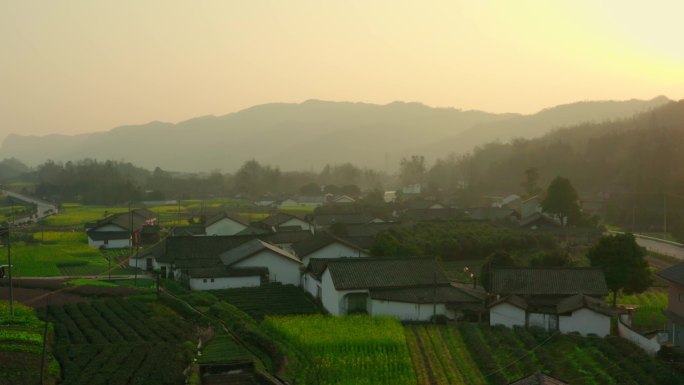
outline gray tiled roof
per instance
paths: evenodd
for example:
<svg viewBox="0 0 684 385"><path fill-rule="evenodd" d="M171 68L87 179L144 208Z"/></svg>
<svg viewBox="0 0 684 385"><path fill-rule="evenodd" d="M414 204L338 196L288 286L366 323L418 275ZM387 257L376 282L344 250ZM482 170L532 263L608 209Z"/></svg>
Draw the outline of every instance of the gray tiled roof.
<svg viewBox="0 0 684 385"><path fill-rule="evenodd" d="M243 243L220 254L219 258L225 266L230 266L250 257L251 256L265 250L269 251L275 254L299 263L302 263L297 257L275 246L258 239L254 239L247 242Z"/></svg>
<svg viewBox="0 0 684 385"><path fill-rule="evenodd" d="M676 264L658 272L657 271L657 275L669 281L682 285L684 285L684 262L679 262L681 263Z"/></svg>
<svg viewBox="0 0 684 385"><path fill-rule="evenodd" d="M238 246L243 243L255 239L255 236L248 235L246 236L174 236L165 238L166 246L166 251L162 257L158 258L158 262L173 263L179 266L192 265L187 261L202 259L209 259L214 260L217 264L220 263L218 256L223 252Z"/></svg>
<svg viewBox="0 0 684 385"><path fill-rule="evenodd" d="M290 220L294 219L298 219L302 221L306 221L301 218L294 215L280 212L272 215L262 220L261 223L262 223L270 227L274 227L279 226L284 223Z"/></svg>
<svg viewBox="0 0 684 385"><path fill-rule="evenodd" d="M337 214L315 214L311 217L313 222L320 226L328 226L332 225L336 223L347 224L362 224L369 223L377 217L364 213L339 213Z"/></svg>
<svg viewBox="0 0 684 385"><path fill-rule="evenodd" d="M426 258L343 258L329 261L327 267L331 275L334 286L338 290L391 288L414 287L449 284L449 281L441 267L435 260Z"/></svg>
<svg viewBox="0 0 684 385"><path fill-rule="evenodd" d="M327 232L318 232L318 233L299 242L293 244L292 247L297 255L302 258L333 243L339 243L360 251L364 251L363 249L350 242L333 235Z"/></svg>
<svg viewBox="0 0 684 385"><path fill-rule="evenodd" d="M88 237L94 241L115 240L125 240L130 239L130 232L126 231L98 231L92 230L87 233Z"/></svg>
<svg viewBox="0 0 684 385"><path fill-rule="evenodd" d="M206 221L205 226L206 227L210 226L220 221L225 218L229 219L233 221L241 224L245 226L249 226L249 222L243 217L236 213L226 212L222 212L210 218Z"/></svg>
<svg viewBox="0 0 684 385"><path fill-rule="evenodd" d="M492 274L492 292L497 294L538 295L564 295L585 294L595 296L605 296L609 293L602 268L509 268L507 269L493 269Z"/></svg>

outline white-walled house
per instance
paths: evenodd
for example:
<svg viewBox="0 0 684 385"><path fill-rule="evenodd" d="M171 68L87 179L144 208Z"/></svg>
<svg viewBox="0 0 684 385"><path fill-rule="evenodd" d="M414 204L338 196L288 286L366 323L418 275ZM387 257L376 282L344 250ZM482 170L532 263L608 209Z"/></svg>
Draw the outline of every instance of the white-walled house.
<svg viewBox="0 0 684 385"><path fill-rule="evenodd" d="M307 266L309 261L313 258L333 258L348 257L352 258L359 257L368 257L369 253L365 250L345 240L323 231L316 234L314 236L293 244L292 249L302 262L304 266Z"/></svg>
<svg viewBox="0 0 684 385"><path fill-rule="evenodd" d="M490 324L495 325L531 327L540 327L546 330L566 333L577 332L583 335L594 334L602 337L610 333L610 322L613 312L602 299L609 293L602 270L595 268L508 268L492 270L492 292L500 298L489 304Z"/></svg>
<svg viewBox="0 0 684 385"><path fill-rule="evenodd" d="M235 235L245 230L249 227L249 223L245 218L233 213L223 212L207 220L205 224L205 234L208 236L226 236Z"/></svg>
<svg viewBox="0 0 684 385"><path fill-rule="evenodd" d="M150 211L145 209L137 209L132 211L108 216L107 218L92 225L86 226L86 231L89 246L95 248L106 248L110 249L123 248L139 245L141 237L141 231L144 226L149 225L155 225L157 222L157 215Z"/></svg>
<svg viewBox="0 0 684 385"><path fill-rule="evenodd" d="M209 267L194 268L188 269L186 275L190 288L194 290L213 290L257 286L264 282L279 282L284 284L299 285L301 261L295 256L276 246L255 238L223 252L218 255L219 263Z"/></svg>
<svg viewBox="0 0 684 385"><path fill-rule="evenodd" d="M275 232L282 231L305 230L311 231L312 227L310 223L303 219L294 215L293 215L280 212L263 219L260 223L269 230Z"/></svg>
<svg viewBox="0 0 684 385"><path fill-rule="evenodd" d="M435 260L424 258L339 258L337 259L313 259L306 271L304 281L304 289L320 301L324 308L332 315L342 315L358 313L373 315L393 316L405 321L428 321L435 315L456 318L462 309L484 308L484 292L476 289L468 290L452 285L439 265Z"/></svg>
<svg viewBox="0 0 684 385"><path fill-rule="evenodd" d="M536 303L514 295L501 299L489 305L490 325L503 325L509 327L517 326L524 327L538 327L548 331L558 331L562 333L576 332L582 335L595 335L604 337L610 334L612 316L614 315L612 309L602 300L579 294L559 300L557 303Z"/></svg>

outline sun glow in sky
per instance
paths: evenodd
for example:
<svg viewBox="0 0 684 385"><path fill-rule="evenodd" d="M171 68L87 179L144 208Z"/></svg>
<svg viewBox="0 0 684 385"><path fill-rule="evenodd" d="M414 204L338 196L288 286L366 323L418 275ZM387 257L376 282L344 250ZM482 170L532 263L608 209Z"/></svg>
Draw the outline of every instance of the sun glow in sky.
<svg viewBox="0 0 684 385"><path fill-rule="evenodd" d="M549 106L583 100L650 99L660 94L675 99L684 98L684 1L347 1L182 1L178 0L68 1L0 0L0 138L11 132L28 134L73 133L105 130L121 124L143 123L154 120L177 121L208 114L220 115L258 104L272 102L299 102L309 99L387 103L397 100L422 102L428 105L502 112L532 113Z"/></svg>

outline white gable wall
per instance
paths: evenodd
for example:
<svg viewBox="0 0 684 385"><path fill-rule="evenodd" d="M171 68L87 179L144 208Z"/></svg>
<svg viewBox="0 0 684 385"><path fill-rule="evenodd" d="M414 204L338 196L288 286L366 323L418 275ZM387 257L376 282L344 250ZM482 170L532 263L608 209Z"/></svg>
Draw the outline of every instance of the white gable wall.
<svg viewBox="0 0 684 385"><path fill-rule="evenodd" d="M307 293L311 294L315 298L317 297L318 287L321 287L322 292L322 282L318 280L309 273L302 276L302 286Z"/></svg>
<svg viewBox="0 0 684 385"><path fill-rule="evenodd" d="M224 218L211 225L206 227L206 236L212 236L216 235L221 236L226 236L235 235L248 227L231 219L227 218Z"/></svg>
<svg viewBox="0 0 684 385"><path fill-rule="evenodd" d="M285 284L290 284L298 286L300 283L300 263L277 254L269 250L262 250L262 251L250 257L231 266L232 267L267 267L269 270L269 279L272 281L276 281Z"/></svg>
<svg viewBox="0 0 684 385"><path fill-rule="evenodd" d="M90 247L94 248L98 248L103 247L107 249L126 248L130 247L130 239L124 239L108 240L106 245L104 240L93 240L88 236L88 243Z"/></svg>
<svg viewBox="0 0 684 385"><path fill-rule="evenodd" d="M569 316L559 316L559 331L564 333L577 332L583 335L593 334L604 337L610 334L610 325L611 317L587 308L582 308L575 311Z"/></svg>
<svg viewBox="0 0 684 385"><path fill-rule="evenodd" d="M366 253L353 248L341 243L334 242L304 257L300 257L304 265L307 266L310 259L313 258L329 258L352 257L366 257L370 256Z"/></svg>
<svg viewBox="0 0 684 385"><path fill-rule="evenodd" d="M404 321L428 321L434 314L434 304L419 304L377 300L371 300L371 314L377 316L392 316ZM436 309L436 315L446 315L446 308L445 304L437 304Z"/></svg>
<svg viewBox="0 0 684 385"><path fill-rule="evenodd" d="M490 308L489 312L490 316L490 325L503 325L511 328L514 326L526 326L526 314L524 310L510 304L506 302L502 302Z"/></svg>
<svg viewBox="0 0 684 385"><path fill-rule="evenodd" d="M246 287L255 287L260 286L260 276L237 277L204 278L189 278L189 285L191 290L216 290Z"/></svg>
<svg viewBox="0 0 684 385"><path fill-rule="evenodd" d="M128 230L120 226L113 224L109 224L96 228L96 230L94 231L101 232L115 232L128 231Z"/></svg>

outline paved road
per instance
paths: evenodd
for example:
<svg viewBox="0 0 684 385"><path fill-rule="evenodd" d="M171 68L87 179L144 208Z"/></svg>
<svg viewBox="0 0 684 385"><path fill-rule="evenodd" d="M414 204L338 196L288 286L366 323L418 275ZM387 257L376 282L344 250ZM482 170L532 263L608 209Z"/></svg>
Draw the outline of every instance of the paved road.
<svg viewBox="0 0 684 385"><path fill-rule="evenodd" d="M638 244L643 247L650 251L684 260L684 248L680 245L669 242L651 238L635 234L635 237ZM609 233L614 234L621 233L616 231L609 231Z"/></svg>
<svg viewBox="0 0 684 385"><path fill-rule="evenodd" d="M0 193L25 202L35 204L36 206L36 215L32 217L21 218L14 221L12 225L20 225L37 222L39 220L53 214L57 213L57 208L54 204L21 194L10 191L4 190L0 190Z"/></svg>
<svg viewBox="0 0 684 385"><path fill-rule="evenodd" d="M684 260L684 248L680 246L675 245L654 240L642 238L637 237L636 239L638 244L643 247L650 251L678 258Z"/></svg>

